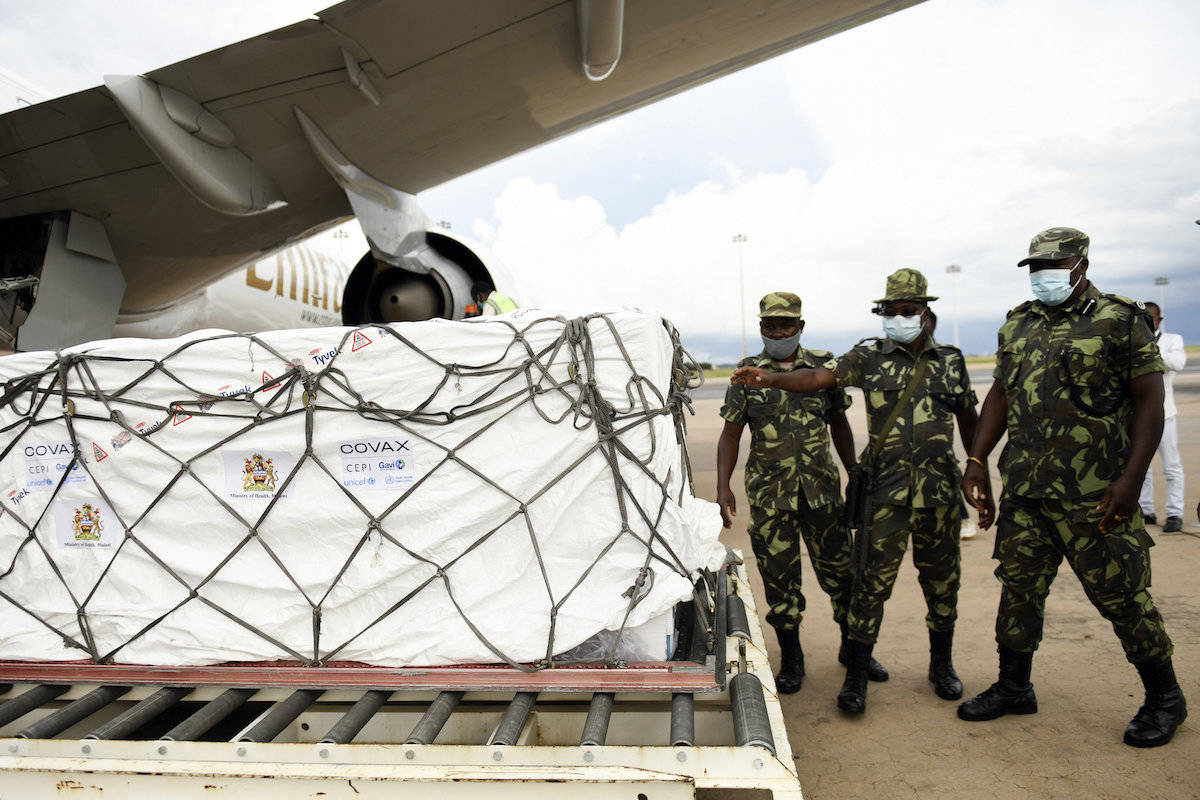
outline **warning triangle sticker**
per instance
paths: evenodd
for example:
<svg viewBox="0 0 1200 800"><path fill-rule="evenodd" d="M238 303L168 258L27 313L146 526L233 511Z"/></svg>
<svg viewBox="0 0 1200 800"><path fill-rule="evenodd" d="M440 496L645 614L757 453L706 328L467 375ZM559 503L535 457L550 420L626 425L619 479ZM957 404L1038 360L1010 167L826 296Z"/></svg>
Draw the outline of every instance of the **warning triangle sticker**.
<svg viewBox="0 0 1200 800"><path fill-rule="evenodd" d="M352 353L373 343L365 334L360 331L355 331L352 341Z"/></svg>
<svg viewBox="0 0 1200 800"><path fill-rule="evenodd" d="M108 457L108 454L95 442L93 442L93 451L94 461L99 462Z"/></svg>
<svg viewBox="0 0 1200 800"><path fill-rule="evenodd" d="M281 382L276 381L271 385L268 386L267 383L275 379L268 372L264 371L262 373L262 378L263 388L269 390L279 388Z"/></svg>
<svg viewBox="0 0 1200 800"><path fill-rule="evenodd" d="M173 422L173 426L176 426L191 419L193 415L185 413L182 408L176 406L174 410L175 412Z"/></svg>

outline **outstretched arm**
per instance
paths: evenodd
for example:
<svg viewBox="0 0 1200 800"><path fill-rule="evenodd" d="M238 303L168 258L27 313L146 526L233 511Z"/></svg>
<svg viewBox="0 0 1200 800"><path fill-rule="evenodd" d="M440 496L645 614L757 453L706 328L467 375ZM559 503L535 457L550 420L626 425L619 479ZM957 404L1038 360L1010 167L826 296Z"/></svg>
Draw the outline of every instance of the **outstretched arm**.
<svg viewBox="0 0 1200 800"><path fill-rule="evenodd" d="M730 480L736 464L743 425L726 421L718 440L717 463L717 499L724 527L729 529L732 525L732 519L736 514L736 501L730 486Z"/></svg>
<svg viewBox="0 0 1200 800"><path fill-rule="evenodd" d="M757 388L765 388L774 387L797 393L813 393L818 391L836 388L836 381L833 372L822 367L801 369L783 373L771 372L755 367L745 366L734 371L730 381L736 384L743 384Z"/></svg>

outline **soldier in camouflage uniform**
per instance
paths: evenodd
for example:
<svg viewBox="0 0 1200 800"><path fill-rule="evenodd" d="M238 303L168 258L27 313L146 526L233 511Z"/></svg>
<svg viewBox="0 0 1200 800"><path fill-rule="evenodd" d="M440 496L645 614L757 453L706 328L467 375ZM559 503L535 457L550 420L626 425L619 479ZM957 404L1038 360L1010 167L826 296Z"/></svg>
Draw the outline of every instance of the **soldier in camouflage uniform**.
<svg viewBox="0 0 1200 800"><path fill-rule="evenodd" d="M1036 299L1013 308L1001 329L993 386L987 396L962 485L969 501L978 507L985 528L995 515L985 460L1007 429L1008 440L998 463L1003 486L994 556L1002 589L996 625L1000 665L999 682L959 707L959 717L974 721L1038 711L1030 678L1032 656L1042 638L1045 601L1059 566L1065 557L1094 606L1111 624L1145 685L1146 701L1125 731L1125 743L1139 748L1165 744L1186 716L1186 705L1172 668L1173 645L1150 594L1149 538L1137 503L1141 482L1159 439L1163 423L1163 367L1149 322L1139 303L1100 292L1087 280L1089 237L1073 228L1051 228L1036 235L1020 265L1028 265Z"/></svg>
<svg viewBox="0 0 1200 800"><path fill-rule="evenodd" d="M750 425L751 448L745 469L746 491L751 506L749 532L770 609L766 621L776 629L782 652L782 668L775 682L780 693L798 692L804 675L804 660L797 630L807 603L801 589L801 538L805 543L818 584L831 598L834 618L844 630L852 583L850 539L842 520L839 476L830 454L830 433L844 463L853 464L853 438L844 412L851 402L843 391L832 390L808 397L793 396L776 390L730 385L720 414L726 421L718 445L718 499L725 527L730 527L737 507L730 486L743 427ZM773 292L761 298L759 318L765 351L742 361L772 372L810 370L823 364L832 354L798 346L803 325L800 297L788 292ZM886 681L888 673L875 661L872 678Z"/></svg>
<svg viewBox="0 0 1200 800"><path fill-rule="evenodd" d="M961 698L962 685L952 666L951 652L959 583L961 507L957 489L961 477L952 448L955 419L965 446L974 434L976 397L970 385L962 352L951 346L937 344L929 334L928 302L937 299L928 295L926 278L916 270L902 268L888 277L886 295L875 303L889 338L863 340L844 356L827 362L822 369L776 376L752 367L737 370L732 380L751 386L773 386L803 393L853 386L862 387L867 405L869 439L873 445L884 434L875 462L866 466L874 477L863 574L854 591L847 617L850 641L847 676L838 698L838 707L853 714L865 711L866 669L881 626L884 603L890 597L910 536L914 547L914 561L927 605L926 623L930 638L930 667L928 676L938 696L948 700ZM925 363L914 392L889 431L882 431L922 359Z"/></svg>

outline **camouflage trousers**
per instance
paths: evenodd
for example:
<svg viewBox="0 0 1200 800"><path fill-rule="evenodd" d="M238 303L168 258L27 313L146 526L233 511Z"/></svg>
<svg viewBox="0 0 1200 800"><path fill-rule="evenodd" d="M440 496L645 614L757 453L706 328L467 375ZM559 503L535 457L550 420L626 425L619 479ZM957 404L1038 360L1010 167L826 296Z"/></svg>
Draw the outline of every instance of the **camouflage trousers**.
<svg viewBox="0 0 1200 800"><path fill-rule="evenodd" d="M1111 623L1130 663L1161 662L1171 657L1174 647L1166 632L1164 621L1147 590L1152 576L1148 548L1153 545L1138 515L1103 535L1097 526L1105 513L1096 509L1100 496L1070 500L1046 501L1006 497L1001 504L993 557L1000 561L994 573L1003 585L996 624L996 642L1012 650L1026 654L1035 651L1042 637L1045 601L1064 556L1079 579L1086 595L1103 617Z"/></svg>
<svg viewBox="0 0 1200 800"><path fill-rule="evenodd" d="M929 629L939 631L952 630L957 616L957 598L960 581L960 552L961 504L917 508L880 502L875 506L870 527L870 540L863 577L853 593L848 620L850 638L869 643L877 641L882 622L885 603L891 594L911 536L913 544L913 560L927 605L926 625Z"/></svg>
<svg viewBox="0 0 1200 800"><path fill-rule="evenodd" d="M799 626L807 603L801 588L801 538L808 551L812 568L821 589L830 596L834 619L840 624L845 618L852 587L851 546L848 530L844 527L840 502L814 508L807 506L801 497L799 511L793 511L751 505L749 533L769 607L767 622L775 628L795 628Z"/></svg>

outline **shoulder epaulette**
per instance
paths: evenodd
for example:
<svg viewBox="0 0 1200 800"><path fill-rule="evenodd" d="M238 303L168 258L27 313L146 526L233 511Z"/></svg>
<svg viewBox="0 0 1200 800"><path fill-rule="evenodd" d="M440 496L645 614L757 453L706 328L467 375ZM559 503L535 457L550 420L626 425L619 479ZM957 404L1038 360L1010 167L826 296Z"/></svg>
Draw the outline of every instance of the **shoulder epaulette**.
<svg viewBox="0 0 1200 800"><path fill-rule="evenodd" d="M1135 301L1127 297L1110 293L1101 292L1100 296L1105 299L1115 302L1128 307L1141 309L1145 307L1141 301Z"/></svg>
<svg viewBox="0 0 1200 800"><path fill-rule="evenodd" d="M1011 309L1007 313L1007 317L1011 318L1014 315L1026 312L1032 305L1034 301L1028 300Z"/></svg>
<svg viewBox="0 0 1200 800"><path fill-rule="evenodd" d="M950 344L940 343L936 343L936 348L940 350L945 350L962 355L961 349L955 346Z"/></svg>
<svg viewBox="0 0 1200 800"><path fill-rule="evenodd" d="M834 357L832 352L818 349L809 349L805 352L816 360L826 361Z"/></svg>
<svg viewBox="0 0 1200 800"><path fill-rule="evenodd" d="M1099 298L1124 307L1131 312L1131 319L1143 318L1153 331L1153 323L1148 310L1143 302L1134 300L1123 296L1101 292Z"/></svg>
<svg viewBox="0 0 1200 800"><path fill-rule="evenodd" d="M853 346L856 347L865 343L878 343L883 340L879 337L866 337L860 340Z"/></svg>
<svg viewBox="0 0 1200 800"><path fill-rule="evenodd" d="M1136 301L1126 297L1119 295L1101 292L1100 297L1103 299L1125 307L1129 309L1136 314L1143 313L1149 313L1142 301Z"/></svg>

